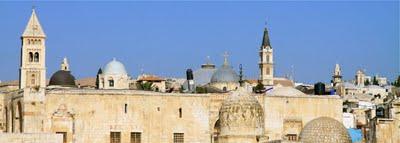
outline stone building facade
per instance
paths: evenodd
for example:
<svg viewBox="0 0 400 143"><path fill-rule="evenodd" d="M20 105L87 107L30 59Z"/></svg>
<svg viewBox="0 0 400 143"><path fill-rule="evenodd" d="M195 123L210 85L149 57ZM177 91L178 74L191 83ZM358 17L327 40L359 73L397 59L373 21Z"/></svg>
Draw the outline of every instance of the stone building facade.
<svg viewBox="0 0 400 143"><path fill-rule="evenodd" d="M202 143L217 142L221 143L244 142L253 143L257 142L298 141L300 133L309 121L323 116L342 122L342 100L337 96L316 96L306 95L291 87L273 89L271 93L265 94L252 94L242 90L235 90L225 93L191 94L183 93L164 93L148 91L132 90L127 88L129 84L128 77L123 65L114 60L110 68L106 67L99 75L100 89L83 89L75 85L74 79L70 72L65 72L54 78L54 86L47 86L45 78L45 36L34 10L22 38L20 84L20 89L0 93L3 114L0 118L4 126L0 141L9 142L58 143L85 143L89 142L104 143L137 142L152 143ZM229 70L229 79L223 74L215 77L215 84L224 80L237 81L237 75ZM271 85L273 75L272 60L267 64L270 70L269 75L265 79L267 85ZM119 78L126 81L113 81L112 88L105 86L110 84L108 74L112 79ZM269 41L264 41L263 45L269 47ZM69 67L60 69L62 71L70 71ZM35 46L26 46L30 44L40 44ZM71 82L66 82L61 79L66 79ZM240 129L246 129L245 133Z"/></svg>

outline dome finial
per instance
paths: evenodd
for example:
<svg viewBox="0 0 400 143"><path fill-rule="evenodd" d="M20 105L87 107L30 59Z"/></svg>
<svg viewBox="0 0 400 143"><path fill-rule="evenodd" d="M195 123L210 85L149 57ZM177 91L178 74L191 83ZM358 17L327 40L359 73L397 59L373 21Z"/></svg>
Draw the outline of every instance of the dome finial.
<svg viewBox="0 0 400 143"><path fill-rule="evenodd" d="M66 57L64 57L62 62L61 65L61 70L65 71L69 71L69 67L68 60Z"/></svg>
<svg viewBox="0 0 400 143"><path fill-rule="evenodd" d="M116 58L114 56L112 60L115 61L116 61Z"/></svg>

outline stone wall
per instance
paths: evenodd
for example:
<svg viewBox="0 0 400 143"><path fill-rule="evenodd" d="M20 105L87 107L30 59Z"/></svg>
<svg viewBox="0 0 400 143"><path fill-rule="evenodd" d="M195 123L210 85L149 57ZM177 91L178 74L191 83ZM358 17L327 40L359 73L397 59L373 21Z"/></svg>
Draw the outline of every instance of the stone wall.
<svg viewBox="0 0 400 143"><path fill-rule="evenodd" d="M110 142L110 132L121 132L121 142L129 142L131 132L141 132L141 139L143 143L168 143L173 142L173 133L184 133L184 139L186 143L210 142L211 135L209 125L209 112L209 96L206 94L202 95L194 94L174 94L150 92L141 91L115 90L55 90L46 92L45 111L46 119L43 125L44 132L65 132L67 135L67 141L71 143L74 139L77 143L93 142L100 143L106 143Z"/></svg>
<svg viewBox="0 0 400 143"><path fill-rule="evenodd" d="M285 133L296 134L298 137L302 128L310 121L316 118L324 116L326 117L330 117L339 121L342 122L342 101L339 96L264 96L264 103L265 129L265 133L270 141L283 139L284 140L287 138Z"/></svg>
<svg viewBox="0 0 400 143"><path fill-rule="evenodd" d="M0 133L0 142L3 143L62 143L63 141L62 135L58 134L44 133Z"/></svg>

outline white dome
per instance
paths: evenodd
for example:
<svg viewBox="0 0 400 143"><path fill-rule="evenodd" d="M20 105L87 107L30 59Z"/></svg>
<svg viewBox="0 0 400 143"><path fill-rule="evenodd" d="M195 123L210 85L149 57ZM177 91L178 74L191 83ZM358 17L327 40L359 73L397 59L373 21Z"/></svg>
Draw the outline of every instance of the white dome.
<svg viewBox="0 0 400 143"><path fill-rule="evenodd" d="M119 60L118 62L115 58L111 61L104 67L103 74L119 74L123 75L127 74L125 67Z"/></svg>
<svg viewBox="0 0 400 143"><path fill-rule="evenodd" d="M294 88L290 87L274 87L271 92L268 92L267 95L278 96L305 96L307 95L302 92Z"/></svg>

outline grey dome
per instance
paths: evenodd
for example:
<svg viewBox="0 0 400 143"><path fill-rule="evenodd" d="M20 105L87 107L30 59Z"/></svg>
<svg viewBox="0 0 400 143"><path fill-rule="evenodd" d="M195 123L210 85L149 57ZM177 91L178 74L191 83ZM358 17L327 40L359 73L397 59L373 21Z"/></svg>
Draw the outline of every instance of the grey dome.
<svg viewBox="0 0 400 143"><path fill-rule="evenodd" d="M206 67L207 66L202 65L202 68L195 71L194 72L193 74L194 76L195 85L204 85L210 83L212 76L215 72L216 71L215 67L210 66Z"/></svg>
<svg viewBox="0 0 400 143"><path fill-rule="evenodd" d="M226 63L225 62L222 66L215 71L211 78L211 83L224 82L239 82L239 77L233 69Z"/></svg>
<svg viewBox="0 0 400 143"><path fill-rule="evenodd" d="M319 118L312 120L308 123L305 126L302 130L300 134L300 141L304 143L351 143L351 139L349 134L347 130L342 123L332 118L328 117L319 117Z"/></svg>
<svg viewBox="0 0 400 143"><path fill-rule="evenodd" d="M118 62L115 58L111 61L104 67L103 74L127 74L125 67L119 60Z"/></svg>
<svg viewBox="0 0 400 143"><path fill-rule="evenodd" d="M74 87L76 86L75 81L75 77L69 72L71 71L60 70L56 72L51 76L49 83L50 86L53 85L69 87Z"/></svg>

